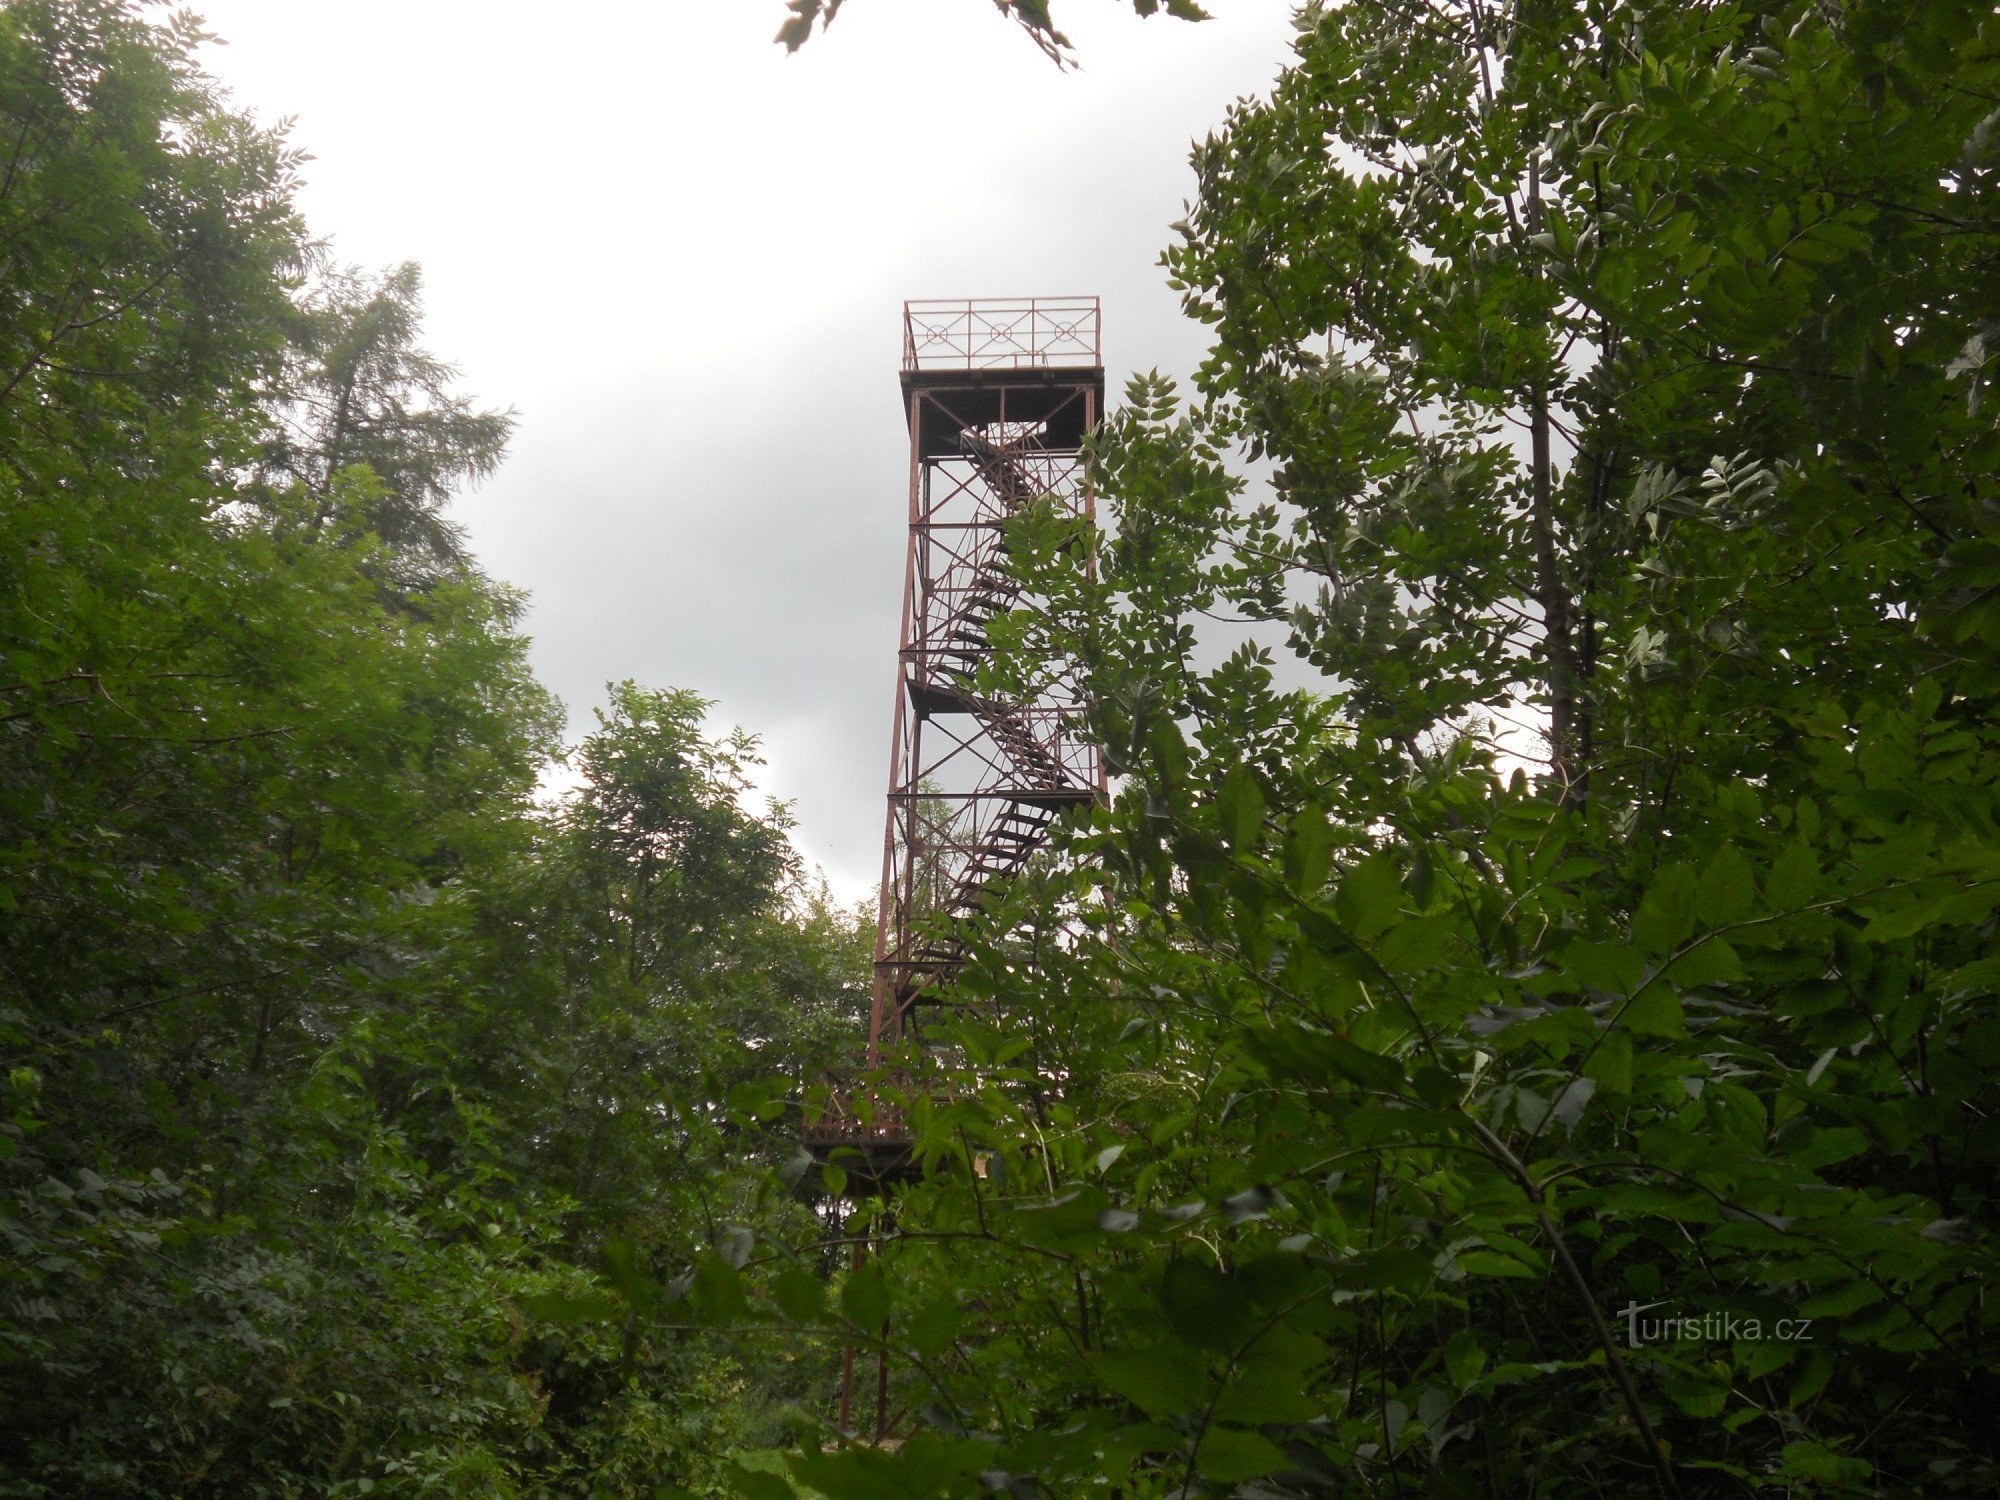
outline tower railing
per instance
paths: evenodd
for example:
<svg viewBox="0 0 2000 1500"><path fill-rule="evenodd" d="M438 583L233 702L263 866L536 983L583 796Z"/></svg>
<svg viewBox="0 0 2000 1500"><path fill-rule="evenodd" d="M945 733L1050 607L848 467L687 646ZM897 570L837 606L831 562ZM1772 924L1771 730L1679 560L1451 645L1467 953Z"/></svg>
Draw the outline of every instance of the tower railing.
<svg viewBox="0 0 2000 1500"><path fill-rule="evenodd" d="M916 300L905 304L903 363L904 371L1063 368L1101 366L1100 300L1094 296Z"/></svg>

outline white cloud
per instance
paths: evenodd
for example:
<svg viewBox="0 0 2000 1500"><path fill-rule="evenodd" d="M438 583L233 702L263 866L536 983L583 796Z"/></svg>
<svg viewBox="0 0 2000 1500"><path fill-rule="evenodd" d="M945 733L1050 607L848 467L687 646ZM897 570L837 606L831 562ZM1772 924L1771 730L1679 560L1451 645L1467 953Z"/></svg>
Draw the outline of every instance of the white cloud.
<svg viewBox="0 0 2000 1500"><path fill-rule="evenodd" d="M426 267L429 346L463 366L466 389L522 413L512 458L500 476L458 508L488 569L531 590L537 668L584 728L608 678L691 687L718 700L717 715L766 737L769 792L796 800L800 844L850 900L877 879L906 486L896 371L904 297L1099 292L1114 392L1129 369L1189 370L1204 347L1153 264L1192 189L1186 147L1219 124L1231 99L1263 90L1285 58L1290 7L1215 0L1215 22L1140 21L1114 0L1066 0L1056 14L1078 45L1084 69L1060 74L979 0L850 0L833 30L790 59L772 44L780 0L543 4L356 0L334 9L280 0L207 0L202 13L227 42L209 64L262 119L296 116L295 141L313 154L302 204L342 258L370 266L414 258Z"/></svg>

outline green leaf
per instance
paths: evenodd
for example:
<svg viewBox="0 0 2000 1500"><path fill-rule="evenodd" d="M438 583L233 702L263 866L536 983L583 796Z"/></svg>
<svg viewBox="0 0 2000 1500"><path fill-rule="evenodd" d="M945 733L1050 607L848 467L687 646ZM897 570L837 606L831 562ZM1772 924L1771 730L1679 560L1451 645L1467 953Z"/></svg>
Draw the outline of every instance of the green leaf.
<svg viewBox="0 0 2000 1500"><path fill-rule="evenodd" d="M1866 1460L1837 1454L1819 1442L1802 1441L1785 1444L1782 1454L1782 1472L1791 1477L1842 1488L1857 1488L1865 1485L1874 1472L1874 1466Z"/></svg>
<svg viewBox="0 0 2000 1500"><path fill-rule="evenodd" d="M1670 864L1657 875L1640 904L1632 922L1632 941L1642 952L1657 955L1674 951L1686 941L1694 930L1697 877L1694 870L1686 864Z"/></svg>
<svg viewBox="0 0 2000 1500"><path fill-rule="evenodd" d="M1835 1370L1834 1358L1826 1349L1815 1349L1808 1356L1804 1365L1792 1381L1787 1392L1787 1405L1795 1409L1815 1400L1827 1386Z"/></svg>
<svg viewBox="0 0 2000 1500"><path fill-rule="evenodd" d="M977 1476L992 1465L992 1445L969 1439L951 1439L920 1429L892 1453L859 1445L827 1453L791 1454L787 1460L797 1480L830 1500L951 1500L978 1493Z"/></svg>
<svg viewBox="0 0 2000 1500"><path fill-rule="evenodd" d="M1302 1371L1284 1366L1252 1364L1238 1371L1217 1399L1211 1415L1215 1421L1251 1426L1310 1422L1324 1415L1324 1403L1312 1394L1312 1381Z"/></svg>
<svg viewBox="0 0 2000 1500"><path fill-rule="evenodd" d="M697 1265L690 1289L690 1301L699 1314L715 1322L734 1322L748 1316L750 1310L740 1271L720 1256L703 1256Z"/></svg>
<svg viewBox="0 0 2000 1500"><path fill-rule="evenodd" d="M1655 984L1667 983L1683 988L1741 981L1746 977L1738 954L1730 944L1717 936L1699 942L1667 966L1661 978Z"/></svg>
<svg viewBox="0 0 2000 1500"><path fill-rule="evenodd" d="M797 1500L797 1493L791 1484L778 1474L752 1470L736 1459L731 1459L725 1471L725 1477L736 1495L742 1500Z"/></svg>
<svg viewBox="0 0 2000 1500"><path fill-rule="evenodd" d="M1870 920L1860 935L1868 942L1887 942L1911 936L1930 927L1964 925L1983 921L2000 901L2000 882L1989 882L1968 890L1949 890L1916 900Z"/></svg>
<svg viewBox="0 0 2000 1500"><path fill-rule="evenodd" d="M1737 921L1751 914L1755 904L1756 892L1754 871L1744 854L1732 845L1724 845L1708 864L1695 888L1695 909L1701 920L1712 926L1720 926Z"/></svg>
<svg viewBox="0 0 2000 1500"><path fill-rule="evenodd" d="M1100 1230L1099 1215L1111 1205L1106 1191L1094 1184L1077 1184L1051 1198L1032 1200L1012 1207L1009 1214L1020 1237L1028 1243L1049 1248L1061 1248L1074 1242L1091 1238Z"/></svg>
<svg viewBox="0 0 2000 1500"><path fill-rule="evenodd" d="M1712 1418L1720 1414L1726 1402L1729 1390L1726 1380L1706 1377L1687 1371L1670 1367L1663 1372L1662 1385L1670 1399L1687 1415L1699 1418Z"/></svg>
<svg viewBox="0 0 2000 1500"><path fill-rule="evenodd" d="M1794 841L1786 846L1772 866L1766 878L1765 897L1767 906L1774 911L1794 910L1810 903L1819 893L1821 878L1818 862L1810 846L1802 841Z"/></svg>
<svg viewBox="0 0 2000 1500"><path fill-rule="evenodd" d="M1473 1250L1459 1253L1455 1258L1457 1266L1469 1276L1488 1276L1517 1279L1538 1280L1546 1274L1544 1268L1534 1266L1512 1256L1489 1250Z"/></svg>
<svg viewBox="0 0 2000 1500"><path fill-rule="evenodd" d="M910 1319L905 1332L910 1345L918 1354L929 1357L940 1353L954 1342L963 1320L964 1311L955 1294L948 1294L931 1303Z"/></svg>
<svg viewBox="0 0 2000 1500"><path fill-rule="evenodd" d="M1333 838L1331 826L1324 811L1314 806L1307 806L1294 815L1287 827L1284 857L1286 884L1293 893L1301 897L1312 897L1322 888L1330 872Z"/></svg>
<svg viewBox="0 0 2000 1500"><path fill-rule="evenodd" d="M1294 1466L1283 1450L1257 1432L1239 1428L1211 1427L1203 1433L1196 1463L1203 1476L1221 1483L1236 1484L1253 1478L1286 1470Z"/></svg>
<svg viewBox="0 0 2000 1500"><path fill-rule="evenodd" d="M529 1315L542 1321L563 1325L617 1321L626 1315L627 1307L622 1301L609 1295L592 1293L580 1295L550 1294L531 1294L520 1297L518 1302Z"/></svg>
<svg viewBox="0 0 2000 1500"><path fill-rule="evenodd" d="M602 1250L606 1276L616 1293L635 1311L643 1315L650 1314L658 1304L660 1295L659 1287L652 1277L639 1266L635 1249L629 1240L622 1236L614 1235L605 1240Z"/></svg>
<svg viewBox="0 0 2000 1500"><path fill-rule="evenodd" d="M893 1295L888 1279L878 1261L870 1258L850 1271L842 1284L839 1300L844 1316L872 1335L888 1322L893 1309Z"/></svg>
<svg viewBox="0 0 2000 1500"><path fill-rule="evenodd" d="M1205 1407L1209 1398L1209 1385L1203 1372L1181 1352L1158 1349L1107 1350L1097 1355L1092 1365L1100 1382L1152 1416L1165 1418L1190 1414Z"/></svg>
<svg viewBox="0 0 2000 1500"><path fill-rule="evenodd" d="M1443 1352L1443 1359L1446 1372L1460 1389L1468 1388L1477 1378L1487 1363L1487 1353L1476 1334L1471 1329L1459 1329L1448 1340Z"/></svg>
<svg viewBox="0 0 2000 1500"><path fill-rule="evenodd" d="M1814 1294L1806 1299L1799 1307L1799 1315L1806 1318L1832 1318L1845 1317L1884 1300L1885 1295L1881 1288L1871 1282L1856 1280L1841 1286Z"/></svg>
<svg viewBox="0 0 2000 1500"><path fill-rule="evenodd" d="M1385 967L1398 974L1410 974L1446 965L1459 932L1453 919L1442 916L1405 917L1389 928L1379 944L1378 956Z"/></svg>
<svg viewBox="0 0 2000 1500"><path fill-rule="evenodd" d="M806 1268L794 1264L784 1266L772 1280L772 1298L784 1315L793 1321L802 1324L816 1323L825 1315L827 1298L825 1285Z"/></svg>
<svg viewBox="0 0 2000 1500"><path fill-rule="evenodd" d="M1643 955L1623 942L1573 942L1561 951L1557 961L1579 989L1629 994L1640 982L1646 971Z"/></svg>
<svg viewBox="0 0 2000 1500"><path fill-rule="evenodd" d="M1246 1048L1274 1075L1293 1079L1322 1088L1342 1079L1366 1088L1387 1092L1399 1089L1404 1081L1403 1067L1394 1059L1359 1046L1343 1035L1282 1023L1260 1032L1253 1032L1245 1041Z"/></svg>
<svg viewBox="0 0 2000 1500"><path fill-rule="evenodd" d="M1335 909L1342 925L1357 938L1366 939L1376 936L1390 928L1398 920L1402 895L1398 865L1389 851L1377 851L1353 866L1340 881L1336 896Z"/></svg>
<svg viewBox="0 0 2000 1500"><path fill-rule="evenodd" d="M1236 1348L1255 1331L1256 1315L1253 1300L1228 1274L1195 1258L1180 1256L1167 1263L1158 1296L1169 1328L1181 1339L1198 1347L1221 1350Z"/></svg>
<svg viewBox="0 0 2000 1500"><path fill-rule="evenodd" d="M1299 1301L1319 1277L1305 1255L1282 1248L1276 1251L1247 1255L1238 1261L1233 1272L1237 1283L1258 1306L1270 1309L1285 1307Z"/></svg>
<svg viewBox="0 0 2000 1500"><path fill-rule="evenodd" d="M1574 1130L1586 1106L1596 1091L1596 1081L1587 1076L1571 1079L1555 1097L1551 1105L1551 1112L1555 1119L1567 1129Z"/></svg>
<svg viewBox="0 0 2000 1500"><path fill-rule="evenodd" d="M1265 808L1263 795L1255 773L1246 765L1239 763L1231 768L1225 777L1218 798L1218 809L1222 822L1222 831L1233 849L1240 854L1254 851L1260 839Z"/></svg>
<svg viewBox="0 0 2000 1500"><path fill-rule="evenodd" d="M1633 1051L1630 1033L1622 1027L1613 1027L1604 1033L1584 1064L1584 1076L1593 1080L1606 1092L1621 1096L1631 1094L1633 1078Z"/></svg>
<svg viewBox="0 0 2000 1500"><path fill-rule="evenodd" d="M1686 1035L1685 1011L1681 997L1667 980L1658 979L1646 986L1617 1012L1617 1020L1633 1034L1646 1036L1677 1037Z"/></svg>
<svg viewBox="0 0 2000 1500"><path fill-rule="evenodd" d="M1449 1109L1457 1104L1466 1089L1464 1083L1433 1064L1426 1063L1419 1066L1411 1078L1412 1085L1420 1098L1435 1109Z"/></svg>

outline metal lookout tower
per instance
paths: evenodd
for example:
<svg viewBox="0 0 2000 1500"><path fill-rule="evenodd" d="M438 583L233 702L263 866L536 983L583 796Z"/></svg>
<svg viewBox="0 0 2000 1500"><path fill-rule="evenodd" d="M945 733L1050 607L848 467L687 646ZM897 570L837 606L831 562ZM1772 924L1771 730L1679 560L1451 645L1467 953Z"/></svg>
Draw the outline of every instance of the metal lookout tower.
<svg viewBox="0 0 2000 1500"><path fill-rule="evenodd" d="M1021 588L1004 574L1005 523L1029 505L1052 503L1087 521L1095 511L1083 474L1081 444L1100 416L1105 387L1096 296L914 301L905 304L901 383L910 443L907 552L892 731L881 893L867 1062L871 1069L906 1054L905 1043L920 1040L920 1017L964 958L963 924L978 912L990 888L1025 867L1063 808L1103 798L1106 774L1097 748L1074 737L1076 703L1059 682L1031 701L1006 701L979 691L977 670L992 651L987 626L1015 605ZM907 1144L899 1117L871 1101L839 1098L807 1128L808 1143L824 1155L839 1154L878 1186Z"/></svg>

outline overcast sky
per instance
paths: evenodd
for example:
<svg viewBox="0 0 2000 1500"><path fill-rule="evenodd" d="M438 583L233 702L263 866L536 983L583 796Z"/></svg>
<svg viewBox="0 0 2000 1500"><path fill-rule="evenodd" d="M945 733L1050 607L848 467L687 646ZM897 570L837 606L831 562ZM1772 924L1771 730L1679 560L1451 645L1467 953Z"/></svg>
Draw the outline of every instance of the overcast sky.
<svg viewBox="0 0 2000 1500"><path fill-rule="evenodd" d="M341 259L371 267L413 258L426 270L428 346L462 367L464 388L521 416L507 467L457 508L488 571L530 590L535 668L568 707L572 736L588 729L609 679L696 689L766 744L765 790L795 802L798 844L846 900L870 894L879 869L906 493L897 368L904 297L1083 293L1103 295L1106 356L1114 392L1132 370L1190 371L1204 346L1154 264L1192 188L1186 153L1240 95L1263 93L1286 57L1290 7L1279 0L1208 0L1213 22L1141 21L1115 0L1060 0L1055 9L1084 66L1061 74L981 0L850 0L833 30L790 59L770 41L783 17L781 0L576 0L560 6L444 0L350 0L337 8L277 0L208 0L197 7L225 42L209 66L260 119L295 116L294 141L312 154L302 206Z"/></svg>

